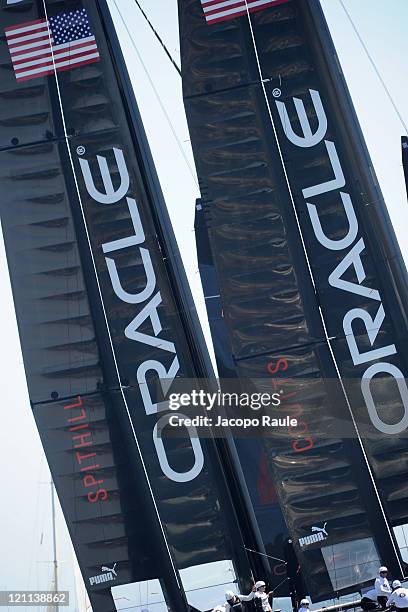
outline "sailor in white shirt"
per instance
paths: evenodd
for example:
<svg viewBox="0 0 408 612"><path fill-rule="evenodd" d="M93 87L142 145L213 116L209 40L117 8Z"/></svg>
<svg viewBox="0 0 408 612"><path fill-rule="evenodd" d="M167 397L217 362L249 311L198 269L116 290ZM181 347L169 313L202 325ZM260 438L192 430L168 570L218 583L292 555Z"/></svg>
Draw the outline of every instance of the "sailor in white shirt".
<svg viewBox="0 0 408 612"><path fill-rule="evenodd" d="M305 598L301 600L300 605L298 612L309 612L309 601Z"/></svg>
<svg viewBox="0 0 408 612"><path fill-rule="evenodd" d="M386 607L387 600L391 592L391 588L388 581L387 577L388 569L384 566L379 567L379 576L376 578L374 586L377 596L378 603L380 604L383 609Z"/></svg>
<svg viewBox="0 0 408 612"><path fill-rule="evenodd" d="M371 610L377 609L378 604L377 599L377 595L376 588L375 590L374 588L364 593L363 593L361 601L361 607L364 612L367 612Z"/></svg>
<svg viewBox="0 0 408 612"><path fill-rule="evenodd" d="M229 590L225 592L226 603L224 604L224 608L225 612L242 612L242 607L240 601L240 599L235 595L233 591Z"/></svg>
<svg viewBox="0 0 408 612"><path fill-rule="evenodd" d="M249 595L238 595L238 598L242 601L251 601L253 598L256 611L267 612L272 612L272 609L269 603L269 596L271 593L266 594L265 590L266 586L265 582L261 581L257 581L252 591Z"/></svg>
<svg viewBox="0 0 408 612"><path fill-rule="evenodd" d="M387 607L391 605L399 610L408 610L408 590L402 587L400 580L395 580L392 584L393 590L388 599L386 603Z"/></svg>

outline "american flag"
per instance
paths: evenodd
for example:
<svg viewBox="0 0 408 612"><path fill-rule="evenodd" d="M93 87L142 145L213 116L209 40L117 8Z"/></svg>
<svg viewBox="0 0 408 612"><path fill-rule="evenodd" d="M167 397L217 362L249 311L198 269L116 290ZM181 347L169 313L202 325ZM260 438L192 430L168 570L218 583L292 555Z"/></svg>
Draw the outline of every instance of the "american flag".
<svg viewBox="0 0 408 612"><path fill-rule="evenodd" d="M48 20L42 19L5 28L6 37L17 81L23 81L54 73L54 68L59 71L72 69L85 64L99 61L99 53L86 10L84 8L77 10L58 14Z"/></svg>
<svg viewBox="0 0 408 612"><path fill-rule="evenodd" d="M247 13L247 5L249 12L253 12L264 9L271 6L288 2L290 0L206 0L201 0L201 4L208 24L210 24L226 20L234 19Z"/></svg>

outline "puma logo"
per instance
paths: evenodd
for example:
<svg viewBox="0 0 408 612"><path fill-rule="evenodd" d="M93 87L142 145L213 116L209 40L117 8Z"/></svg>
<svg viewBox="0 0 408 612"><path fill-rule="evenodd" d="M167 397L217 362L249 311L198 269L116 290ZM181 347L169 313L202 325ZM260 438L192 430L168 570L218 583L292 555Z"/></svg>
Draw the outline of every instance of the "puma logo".
<svg viewBox="0 0 408 612"><path fill-rule="evenodd" d="M323 533L327 538L328 536L328 534L325 528L326 528L327 522L325 522L322 528L314 526L311 528L312 532L318 532Z"/></svg>
<svg viewBox="0 0 408 612"><path fill-rule="evenodd" d="M107 582L114 581L117 577L117 573L115 569L117 564L116 562L113 567L114 568L110 568L106 566L101 566L101 570L103 573L97 576L90 577L89 580L90 585L92 586Z"/></svg>
<svg viewBox="0 0 408 612"><path fill-rule="evenodd" d="M117 563L115 563L113 567L114 568L109 568L105 566L102 566L101 569L102 572L111 572L116 578L117 576L117 572L115 570Z"/></svg>
<svg viewBox="0 0 408 612"><path fill-rule="evenodd" d="M311 528L312 534L301 538L298 541L301 548L319 542L326 540L329 537L326 528L327 522L325 522L323 527L313 526Z"/></svg>

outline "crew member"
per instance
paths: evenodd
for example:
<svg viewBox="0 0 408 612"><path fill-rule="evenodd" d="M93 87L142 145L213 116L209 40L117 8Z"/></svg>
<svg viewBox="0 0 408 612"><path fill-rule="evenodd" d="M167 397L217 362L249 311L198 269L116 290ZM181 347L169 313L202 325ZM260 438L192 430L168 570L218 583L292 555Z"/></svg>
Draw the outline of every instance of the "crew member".
<svg viewBox="0 0 408 612"><path fill-rule="evenodd" d="M388 569L384 566L379 567L379 576L376 578L374 586L377 596L377 600L380 605L382 609L385 609L387 602L389 596L391 592L391 588L388 581L387 577Z"/></svg>
<svg viewBox="0 0 408 612"><path fill-rule="evenodd" d="M361 607L364 612L368 612L371 610L377 609L378 605L377 597L377 593L375 588L373 588L362 595L361 603Z"/></svg>
<svg viewBox="0 0 408 612"><path fill-rule="evenodd" d="M408 590L402 587L400 580L394 580L392 584L392 592L388 598L385 606L392 606L400 611L408 611Z"/></svg>
<svg viewBox="0 0 408 612"><path fill-rule="evenodd" d="M309 612L309 601L305 598L301 600L300 605L298 612Z"/></svg>
<svg viewBox="0 0 408 612"><path fill-rule="evenodd" d="M272 612L272 609L269 603L269 597L273 592L266 593L266 586L265 582L261 581L257 581L254 586L251 593L248 595L237 595L241 601L249 601L253 600L255 609L258 612Z"/></svg>
<svg viewBox="0 0 408 612"><path fill-rule="evenodd" d="M224 605L225 612L242 612L242 606L240 600L237 595L235 595L233 591L229 590L228 589L225 593L226 602Z"/></svg>

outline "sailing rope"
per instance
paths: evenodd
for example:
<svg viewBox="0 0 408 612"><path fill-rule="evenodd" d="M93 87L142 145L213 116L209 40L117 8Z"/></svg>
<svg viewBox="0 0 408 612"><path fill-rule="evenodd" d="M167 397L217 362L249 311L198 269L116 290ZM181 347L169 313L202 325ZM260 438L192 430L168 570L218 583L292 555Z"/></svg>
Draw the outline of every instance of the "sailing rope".
<svg viewBox="0 0 408 612"><path fill-rule="evenodd" d="M390 91L387 86L374 60L367 47L343 1L344 0L338 0L351 25L374 70L374 71L378 78L402 125L407 135L408 135L408 127L401 114L394 99L393 98Z"/></svg>
<svg viewBox="0 0 408 612"><path fill-rule="evenodd" d="M255 550L249 548L245 546L244 547L244 548L246 551L254 553L283 563L286 564L288 563L283 559L278 558Z"/></svg>
<svg viewBox="0 0 408 612"><path fill-rule="evenodd" d="M164 50L169 59L178 73L181 78L182 75L180 68L170 53L167 47L149 19L138 0L134 0L141 13L160 44Z"/></svg>
<svg viewBox="0 0 408 612"><path fill-rule="evenodd" d="M116 0L113 0L115 6L123 25L127 32L131 43L144 71L161 109L164 115L183 158L187 166L196 186L199 188L198 180L195 172L180 140L170 117L162 101L158 91L143 59L136 45L127 23L118 5Z"/></svg>

